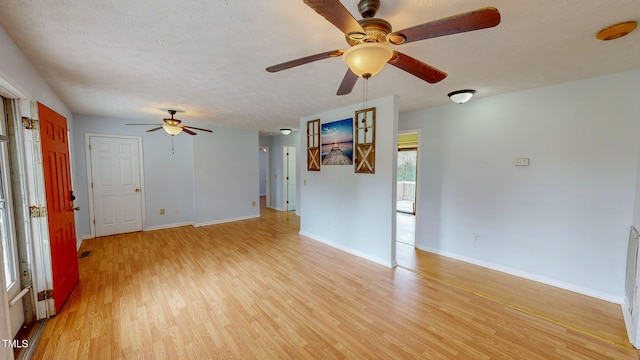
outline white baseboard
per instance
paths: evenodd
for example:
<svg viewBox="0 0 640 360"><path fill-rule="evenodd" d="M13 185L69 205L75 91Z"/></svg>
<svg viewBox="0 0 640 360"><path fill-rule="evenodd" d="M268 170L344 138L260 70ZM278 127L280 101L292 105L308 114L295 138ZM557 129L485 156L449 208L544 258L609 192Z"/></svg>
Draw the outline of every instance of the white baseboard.
<svg viewBox="0 0 640 360"><path fill-rule="evenodd" d="M342 245L329 240L304 231L300 231L299 234L301 235L320 242L340 250L359 257L387 267L392 268L396 266L395 261L384 261L383 259L372 257L367 254L361 252L361 251L343 246Z"/></svg>
<svg viewBox="0 0 640 360"><path fill-rule="evenodd" d="M183 222L179 223L167 224L155 226L150 226L143 229L143 231L151 231L165 229L179 227L190 225L194 225L193 222Z"/></svg>
<svg viewBox="0 0 640 360"><path fill-rule="evenodd" d="M634 320L630 311L627 297L625 296L621 307L627 333L629 342L637 349L639 344L637 343L637 339L635 339L637 331Z"/></svg>
<svg viewBox="0 0 640 360"><path fill-rule="evenodd" d="M468 263L519 277L538 282L559 288L595 298L614 303L619 304L623 303L624 298L616 295L605 293L588 288L539 275L526 272L521 270L515 269L469 257L434 248L422 246L416 246L418 249Z"/></svg>
<svg viewBox="0 0 640 360"><path fill-rule="evenodd" d="M86 234L81 236L76 240L77 242L77 249L78 251L81 246L82 242L85 240L91 239L94 237L89 234Z"/></svg>
<svg viewBox="0 0 640 360"><path fill-rule="evenodd" d="M207 222L195 223L192 225L195 227L205 226L218 224L237 221L245 220L249 219L258 218L260 217L260 214L255 214L257 215L252 215L241 217L224 219L220 220L211 221Z"/></svg>

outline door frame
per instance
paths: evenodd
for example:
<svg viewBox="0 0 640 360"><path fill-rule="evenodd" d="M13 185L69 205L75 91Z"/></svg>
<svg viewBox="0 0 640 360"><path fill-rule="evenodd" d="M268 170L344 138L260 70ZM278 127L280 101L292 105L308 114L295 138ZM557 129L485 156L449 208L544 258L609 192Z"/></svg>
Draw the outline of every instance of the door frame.
<svg viewBox="0 0 640 360"><path fill-rule="evenodd" d="M271 192L270 175L270 148L268 147L263 146L259 146L259 151L264 151L265 153L265 169L266 185L265 183L266 190L265 188L266 194L266 202L265 206L268 208L271 208L270 203Z"/></svg>
<svg viewBox="0 0 640 360"><path fill-rule="evenodd" d="M22 235L18 235L18 239L25 248L26 259L30 267L31 292L22 299L30 298L35 314L35 320L45 319L55 314L53 299L48 299L44 301L36 301L36 293L49 289L52 285L52 269L51 265L47 217L29 218L29 205L38 206L47 206L44 197L44 182L42 165L39 161L42 157L41 150L39 146L40 131L37 126L32 130L24 130L22 124L12 123L18 131L9 138L15 141L15 153L11 155L20 176L19 186L23 203L20 209L13 209L21 212L24 219L30 219L28 223L25 222ZM24 117L38 121L37 103L30 100L28 94L14 85L0 73L0 96L8 99L17 100L15 110L17 118ZM6 309L2 306L8 316L8 304L9 300L5 295L0 297L6 305ZM9 329L10 325L8 321L5 326ZM15 179L12 179L12 186L15 185ZM0 328L4 328L3 324L0 324ZM14 193L17 188L13 187Z"/></svg>
<svg viewBox="0 0 640 360"><path fill-rule="evenodd" d="M416 185L414 207L414 217L415 221L414 228L414 247L418 247L419 224L419 203L418 199L420 179L420 153L421 143L420 145L421 134L420 129L409 129L405 130L398 130L397 136L405 134L417 133L416 154ZM397 208L397 201L393 206L394 217L396 216ZM399 151L396 147L395 152L396 160ZM395 183L394 186L398 186ZM395 187L393 191L396 191ZM395 171L397 172L397 168Z"/></svg>
<svg viewBox="0 0 640 360"><path fill-rule="evenodd" d="M29 206L46 207L46 201L44 183L44 171L42 163L42 150L40 146L40 131L39 126L29 129L24 128L18 119L24 116L39 123L39 117L36 101L29 100L19 93L14 93L8 98L17 99L17 108L13 109L16 113L17 119L12 119L15 130L11 138L15 141L15 152L12 156L21 177L19 183L20 191L22 220L24 224L21 235L19 235L20 247L24 246L26 254L26 261L31 264L30 276L32 291L28 295L31 299L35 313L35 320L40 320L55 315L54 299L50 298L40 301L36 301L36 294L45 290L52 289L53 285L51 250L49 244L48 220L46 216L29 218ZM17 191L14 186L13 191Z"/></svg>
<svg viewBox="0 0 640 360"><path fill-rule="evenodd" d="M140 198L141 202L142 230L144 230L146 221L145 214L146 214L145 207L145 189L144 182L143 150L142 137L138 136L132 136L108 134L92 133L85 133L85 154L87 174L87 184L89 208L90 230L90 238L96 238L96 233L94 220L95 218L95 214L93 198L92 180L92 167L90 149L90 137L101 137L127 139L135 139L138 143L139 163L141 190Z"/></svg>

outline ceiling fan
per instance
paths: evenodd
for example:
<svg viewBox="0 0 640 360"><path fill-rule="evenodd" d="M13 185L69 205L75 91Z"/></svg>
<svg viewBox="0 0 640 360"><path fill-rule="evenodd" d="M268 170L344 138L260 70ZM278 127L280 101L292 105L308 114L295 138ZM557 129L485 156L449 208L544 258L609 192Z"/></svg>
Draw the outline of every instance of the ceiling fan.
<svg viewBox="0 0 640 360"><path fill-rule="evenodd" d="M209 132L212 132L212 130L201 128L183 125L181 125L182 121L173 117L178 112L175 110L168 110L168 112L172 117L163 119L165 124L126 124L129 125L143 125L147 126L152 125L157 125L157 127L147 130L147 132L151 132L163 129L169 134L173 136L178 134L183 131L190 135L197 135L197 133L191 130L191 129Z"/></svg>
<svg viewBox="0 0 640 360"><path fill-rule="evenodd" d="M443 36L493 27L500 23L500 13L495 7L486 7L418 25L399 31L393 31L390 23L383 19L374 17L380 5L380 0L359 0L358 9L363 19L357 21L346 8L337 0L304 0L305 4L311 8L343 32L350 47L346 50L339 49L308 56L265 68L270 72L276 72L323 59L342 56L344 62L349 66L336 95L350 94L359 76L367 79L377 74L388 63L417 77L430 83L436 83L446 78L447 73L401 52L391 49L388 44L397 45Z"/></svg>

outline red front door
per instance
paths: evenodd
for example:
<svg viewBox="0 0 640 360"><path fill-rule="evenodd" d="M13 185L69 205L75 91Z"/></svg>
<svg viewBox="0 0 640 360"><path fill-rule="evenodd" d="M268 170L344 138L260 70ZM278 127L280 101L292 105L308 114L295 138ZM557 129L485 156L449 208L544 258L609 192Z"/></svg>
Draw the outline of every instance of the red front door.
<svg viewBox="0 0 640 360"><path fill-rule="evenodd" d="M68 136L66 118L38 102L45 185L53 277L53 295L57 314L79 280L79 276L76 243L72 195L72 187L70 171Z"/></svg>

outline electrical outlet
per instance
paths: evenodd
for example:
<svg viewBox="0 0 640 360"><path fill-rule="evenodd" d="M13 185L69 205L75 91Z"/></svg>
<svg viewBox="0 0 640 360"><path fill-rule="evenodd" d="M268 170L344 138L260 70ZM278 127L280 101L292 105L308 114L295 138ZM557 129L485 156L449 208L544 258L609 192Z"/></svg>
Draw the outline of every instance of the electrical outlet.
<svg viewBox="0 0 640 360"><path fill-rule="evenodd" d="M528 166L529 164L529 158L516 158L514 161L514 165L517 166Z"/></svg>
<svg viewBox="0 0 640 360"><path fill-rule="evenodd" d="M254 200L252 203L253 208L254 207L256 206L256 202Z"/></svg>
<svg viewBox="0 0 640 360"><path fill-rule="evenodd" d="M165 209L160 209L160 215L164 215L165 213Z"/></svg>

